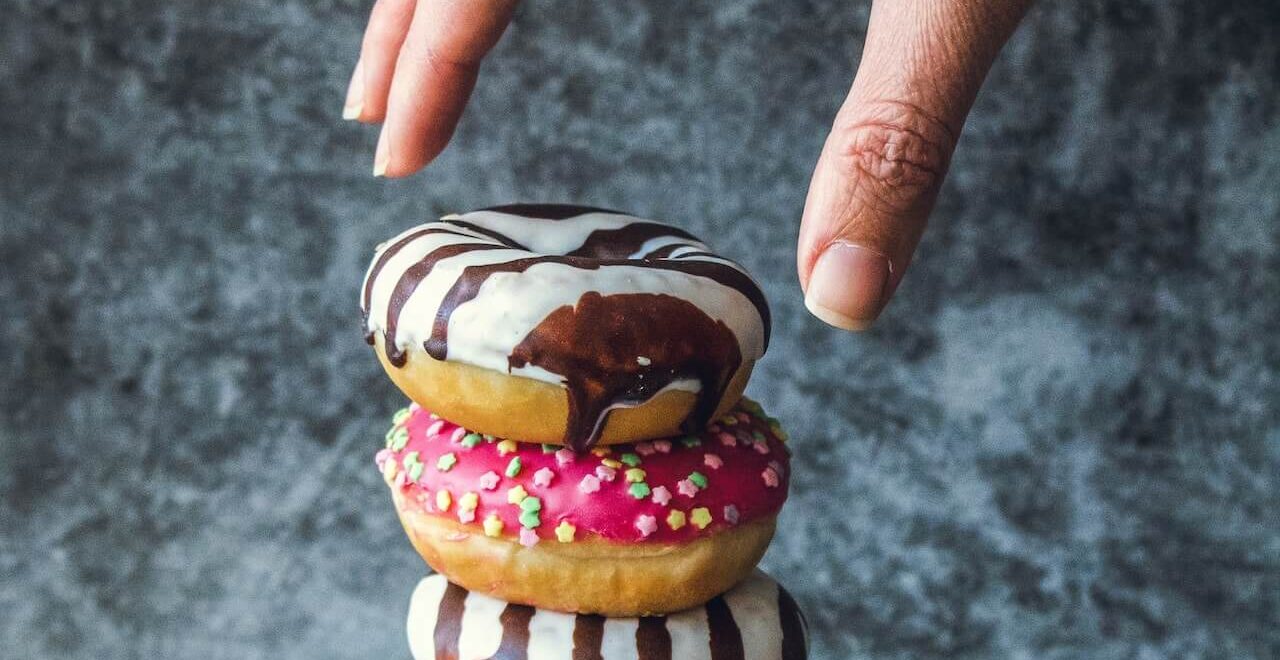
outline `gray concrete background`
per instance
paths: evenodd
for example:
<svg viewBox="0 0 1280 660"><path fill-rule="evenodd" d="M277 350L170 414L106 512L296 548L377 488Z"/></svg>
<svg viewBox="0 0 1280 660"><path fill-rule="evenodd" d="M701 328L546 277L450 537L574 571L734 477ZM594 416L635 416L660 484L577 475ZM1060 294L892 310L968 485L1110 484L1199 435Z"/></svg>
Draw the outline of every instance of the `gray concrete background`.
<svg viewBox="0 0 1280 660"><path fill-rule="evenodd" d="M0 641L0 658L407 658L401 623L412 583L424 570L400 531L370 459L401 396L383 376L357 330L357 286L375 242L436 213L516 200L581 201L668 219L705 236L760 276L776 312L775 341L750 390L790 426L798 455L793 495L766 563L809 610L816 658L1275 658L1280 656L1280 272L1280 4L1273 2L1046 2L1035 9L996 66L970 120L932 226L906 283L876 330L853 337L826 328L804 313L793 270L794 236L811 167L858 58L867 5L841 2L527 3L489 62L453 146L426 173L398 183L369 176L375 132L339 121L343 93L367 9L366 1L94 2L8 0L0 11Z"/></svg>

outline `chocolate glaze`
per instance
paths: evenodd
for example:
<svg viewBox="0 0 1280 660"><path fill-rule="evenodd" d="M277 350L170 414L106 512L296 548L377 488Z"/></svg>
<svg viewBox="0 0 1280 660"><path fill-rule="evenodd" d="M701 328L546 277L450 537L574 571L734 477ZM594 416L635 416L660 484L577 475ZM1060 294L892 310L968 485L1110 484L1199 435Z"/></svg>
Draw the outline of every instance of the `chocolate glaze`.
<svg viewBox="0 0 1280 660"><path fill-rule="evenodd" d="M706 604L705 608L710 634L710 648L712 660L744 660L745 652L740 630L734 618L731 610L723 597L717 596Z"/></svg>
<svg viewBox="0 0 1280 660"><path fill-rule="evenodd" d="M503 633L499 647L489 660L527 660L530 637L529 624L535 612L534 608L522 605L508 604L500 616Z"/></svg>
<svg viewBox="0 0 1280 660"><path fill-rule="evenodd" d="M639 660L672 660L672 641L670 633L666 626L666 617L641 617L639 621L636 636L636 642Z"/></svg>
<svg viewBox="0 0 1280 660"><path fill-rule="evenodd" d="M739 347L733 333L721 322L715 321L686 301L662 294L632 294L605 296L592 292L581 296L576 307L564 306L553 312L517 346L508 361L513 370L533 365L564 376L569 405L565 444L578 451L585 450L595 443L606 422L610 406L642 404L677 379L695 379L701 384L694 409L684 422L686 432L701 429L710 420L727 385L742 362ZM642 366L636 358L648 357L648 364Z"/></svg>
<svg viewBox="0 0 1280 660"><path fill-rule="evenodd" d="M566 255L570 257L585 257L601 259L626 259L639 250L649 240L661 237L674 237L692 241L698 240L683 230L659 223L649 222L635 222L616 229L603 229L594 231L587 237L582 246Z"/></svg>
<svg viewBox="0 0 1280 660"><path fill-rule="evenodd" d="M782 660L806 660L805 624L803 614L790 594L779 585L778 592L778 605L779 617L782 630Z"/></svg>
<svg viewBox="0 0 1280 660"><path fill-rule="evenodd" d="M572 660L603 660L602 651L605 618L598 615L576 615L573 633L573 651Z"/></svg>
<svg viewBox="0 0 1280 660"><path fill-rule="evenodd" d="M462 629L462 623L468 590L449 582L439 606L433 638L437 660L456 660L459 656L459 647Z"/></svg>

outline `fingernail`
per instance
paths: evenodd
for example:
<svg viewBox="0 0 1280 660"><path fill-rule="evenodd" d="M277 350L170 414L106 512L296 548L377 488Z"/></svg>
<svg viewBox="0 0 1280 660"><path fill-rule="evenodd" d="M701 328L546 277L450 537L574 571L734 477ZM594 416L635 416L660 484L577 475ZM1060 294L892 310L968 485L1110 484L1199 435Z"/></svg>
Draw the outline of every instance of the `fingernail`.
<svg viewBox="0 0 1280 660"><path fill-rule="evenodd" d="M358 60L354 70L348 89L343 111L343 120L357 120L362 113L364 102L364 81L362 60Z"/></svg>
<svg viewBox="0 0 1280 660"><path fill-rule="evenodd" d="M891 264L886 256L868 248L842 241L836 241L827 247L819 257L811 274L805 299L806 308L821 320L833 326L850 331L864 330L872 324L885 304L885 295L892 270Z"/></svg>
<svg viewBox="0 0 1280 660"><path fill-rule="evenodd" d="M375 158L373 170L373 175L376 177L384 176L388 165L389 157L389 148L387 144L387 139L385 128L380 132L375 154Z"/></svg>

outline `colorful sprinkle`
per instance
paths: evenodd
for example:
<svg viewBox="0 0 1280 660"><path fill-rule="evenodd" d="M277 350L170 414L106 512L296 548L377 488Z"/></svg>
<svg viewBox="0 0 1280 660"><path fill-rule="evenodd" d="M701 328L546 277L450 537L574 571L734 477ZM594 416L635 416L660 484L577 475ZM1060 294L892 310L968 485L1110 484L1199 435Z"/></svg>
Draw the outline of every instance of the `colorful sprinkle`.
<svg viewBox="0 0 1280 660"><path fill-rule="evenodd" d="M540 498L533 496L528 496L519 503L520 508L525 512L533 511L538 512L542 510L542 504Z"/></svg>
<svg viewBox="0 0 1280 660"><path fill-rule="evenodd" d="M387 448L382 448L375 455L375 463L381 471L386 461L393 457L393 451Z"/></svg>
<svg viewBox="0 0 1280 660"><path fill-rule="evenodd" d="M718 455L709 453L704 455L704 465L711 469L720 469L723 465L723 459Z"/></svg>
<svg viewBox="0 0 1280 660"><path fill-rule="evenodd" d="M463 437L460 443L463 446L469 449L473 448L480 444L482 438L479 434L473 433L469 433Z"/></svg>
<svg viewBox="0 0 1280 660"><path fill-rule="evenodd" d="M634 453L624 453L618 458L622 463L634 468L641 463L641 457Z"/></svg>
<svg viewBox="0 0 1280 660"><path fill-rule="evenodd" d="M606 458L601 461L602 465L615 470L621 468L623 464L619 461L611 458Z"/></svg>
<svg viewBox="0 0 1280 660"><path fill-rule="evenodd" d="M763 480L766 486L770 488L777 488L780 484L780 479L777 471L772 467L767 467L761 474Z"/></svg>
<svg viewBox="0 0 1280 660"><path fill-rule="evenodd" d="M441 512L447 512L452 504L452 497L449 491L443 489L436 492L436 507Z"/></svg>
<svg viewBox="0 0 1280 660"><path fill-rule="evenodd" d="M456 455L450 452L441 455L436 462L436 468L442 472L446 472L456 465L458 461Z"/></svg>
<svg viewBox="0 0 1280 660"><path fill-rule="evenodd" d="M697 494L698 490L697 486L692 482L687 479L677 481L677 491L682 495L686 497L693 497Z"/></svg>
<svg viewBox="0 0 1280 660"><path fill-rule="evenodd" d="M687 519L685 512L676 509L671 510L666 519L667 524L673 531L678 530L685 526Z"/></svg>
<svg viewBox="0 0 1280 660"><path fill-rule="evenodd" d="M666 454L670 453L672 446L671 440L657 440L653 442L654 449L659 453Z"/></svg>
<svg viewBox="0 0 1280 660"><path fill-rule="evenodd" d="M559 446L556 445L543 443L541 446L542 453L546 454L550 454L556 452Z"/></svg>
<svg viewBox="0 0 1280 660"><path fill-rule="evenodd" d="M406 407L397 411L392 418L393 425L397 426L402 425L412 412L412 408Z"/></svg>
<svg viewBox="0 0 1280 660"><path fill-rule="evenodd" d="M559 449L555 454L556 461L561 467L572 463L575 459L575 454L572 450L566 449Z"/></svg>
<svg viewBox="0 0 1280 660"><path fill-rule="evenodd" d="M664 486L658 486L652 490L652 501L661 506L666 506L671 500L672 496L668 488Z"/></svg>
<svg viewBox="0 0 1280 660"><path fill-rule="evenodd" d="M476 516L476 510L473 508L463 508L459 507L457 511L457 516L460 522L465 523L470 523L474 521Z"/></svg>
<svg viewBox="0 0 1280 660"><path fill-rule="evenodd" d="M403 471L402 471L396 475L394 482L394 486L399 489L400 488L404 488L406 484L407 474Z"/></svg>
<svg viewBox="0 0 1280 660"><path fill-rule="evenodd" d="M738 419L730 414L723 417L718 421L723 425L726 426L733 426L738 423Z"/></svg>
<svg viewBox="0 0 1280 660"><path fill-rule="evenodd" d="M416 462L410 466L407 471L407 476L403 472L401 476L405 476L408 480L417 483L423 472L425 466L420 462Z"/></svg>
<svg viewBox="0 0 1280 660"><path fill-rule="evenodd" d="M616 477L616 470L607 466L601 465L596 468L595 472L598 479L604 482L612 482Z"/></svg>
<svg viewBox="0 0 1280 660"><path fill-rule="evenodd" d="M519 515L519 520L522 526L529 529L536 528L541 525L540 515L540 511L524 511Z"/></svg>
<svg viewBox="0 0 1280 660"><path fill-rule="evenodd" d="M686 447L691 448L699 446L703 443L700 438L695 436L686 436L681 439L681 443Z"/></svg>
<svg viewBox="0 0 1280 660"><path fill-rule="evenodd" d="M403 449L407 443L409 438L408 431L402 427L396 427L387 437L387 447L395 451L399 451Z"/></svg>
<svg viewBox="0 0 1280 660"><path fill-rule="evenodd" d="M398 469L398 464L393 460L389 460L384 463L382 473L384 480L390 484L395 480Z"/></svg>
<svg viewBox="0 0 1280 660"><path fill-rule="evenodd" d="M694 526L701 530L706 528L712 522L712 517L708 509L704 507L694 508L691 512L690 520Z"/></svg>
<svg viewBox="0 0 1280 660"><path fill-rule="evenodd" d="M758 453L762 455L767 455L770 451L768 444L763 442L753 443L753 449Z"/></svg>
<svg viewBox="0 0 1280 660"><path fill-rule="evenodd" d="M534 530L529 528L522 528L519 533L519 543L525 547L533 547L541 540Z"/></svg>
<svg viewBox="0 0 1280 660"><path fill-rule="evenodd" d="M636 482L631 484L628 490L631 496L636 499L643 499L647 497L651 494L651 490L647 483L641 482Z"/></svg>
<svg viewBox="0 0 1280 660"><path fill-rule="evenodd" d="M636 521L635 526L640 533L642 537L647 537L654 533L657 529L657 522L655 517L650 515L639 515Z"/></svg>
<svg viewBox="0 0 1280 660"><path fill-rule="evenodd" d="M428 427L426 431L426 435L430 437L437 435L441 431L445 424L443 420L438 419Z"/></svg>
<svg viewBox="0 0 1280 660"><path fill-rule="evenodd" d="M645 470L640 468L632 468L625 471L625 480L630 483L643 482L647 474Z"/></svg>
<svg viewBox="0 0 1280 660"><path fill-rule="evenodd" d="M549 468L543 467L536 471L533 476L533 482L536 486L545 488L550 486L556 473Z"/></svg>
<svg viewBox="0 0 1280 660"><path fill-rule="evenodd" d="M496 472L488 471L479 478L479 483L482 489L487 490L494 490L500 481L501 477Z"/></svg>
<svg viewBox="0 0 1280 660"><path fill-rule="evenodd" d="M652 362L651 358L644 356L637 356L636 359L637 364L641 366L651 366Z"/></svg>
<svg viewBox="0 0 1280 660"><path fill-rule="evenodd" d="M479 499L477 493L471 492L467 492L458 498L458 506L462 509L476 509L479 503Z"/></svg>
<svg viewBox="0 0 1280 660"><path fill-rule="evenodd" d="M450 442L456 444L460 443L467 433L466 429L460 427L456 427L453 431L450 436Z"/></svg>
<svg viewBox="0 0 1280 660"><path fill-rule="evenodd" d="M600 445L590 450L592 454L598 457L604 457L610 455L613 451L607 446Z"/></svg>
<svg viewBox="0 0 1280 660"><path fill-rule="evenodd" d="M652 442L645 441L636 444L634 448L637 453L643 456L649 456L655 453L656 450Z"/></svg>
<svg viewBox="0 0 1280 660"><path fill-rule="evenodd" d="M716 436L723 446L732 447L737 445L737 440L734 435L723 431Z"/></svg>
<svg viewBox="0 0 1280 660"><path fill-rule="evenodd" d="M495 514L491 513L484 519L483 526L485 534L490 537L499 537L503 531L504 525L500 518Z"/></svg>
<svg viewBox="0 0 1280 660"><path fill-rule="evenodd" d="M517 450L517 445L513 440L505 439L497 443L497 449L500 455L504 456Z"/></svg>
<svg viewBox="0 0 1280 660"><path fill-rule="evenodd" d="M520 457L516 456L511 459L505 471L506 477L514 478L518 476L522 469L522 462Z"/></svg>
<svg viewBox="0 0 1280 660"><path fill-rule="evenodd" d="M561 521L555 529L555 533L560 543L569 543L574 541L576 531L576 527L567 521Z"/></svg>
<svg viewBox="0 0 1280 660"><path fill-rule="evenodd" d="M697 471L692 471L687 479L700 489L705 489L708 484L707 478L701 473Z"/></svg>
<svg viewBox="0 0 1280 660"><path fill-rule="evenodd" d="M736 525L740 519L740 514L736 506L731 504L724 507L724 518L726 522L732 525Z"/></svg>
<svg viewBox="0 0 1280 660"><path fill-rule="evenodd" d="M596 476L590 475L585 475L580 482L578 487L580 491L586 494L591 494L599 491L601 486L600 481Z"/></svg>
<svg viewBox="0 0 1280 660"><path fill-rule="evenodd" d="M527 491L521 485L517 485L508 490L507 495L507 501L511 504L518 504L528 497Z"/></svg>

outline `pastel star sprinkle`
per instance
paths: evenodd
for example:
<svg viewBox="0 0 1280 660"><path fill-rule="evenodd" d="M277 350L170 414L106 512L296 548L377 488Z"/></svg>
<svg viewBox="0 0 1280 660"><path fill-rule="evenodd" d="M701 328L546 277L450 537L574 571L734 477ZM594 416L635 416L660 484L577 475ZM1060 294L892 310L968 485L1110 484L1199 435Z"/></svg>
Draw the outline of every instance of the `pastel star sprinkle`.
<svg viewBox="0 0 1280 660"><path fill-rule="evenodd" d="M707 487L708 481L704 475L697 471L692 471L687 479L700 489L703 489Z"/></svg>
<svg viewBox="0 0 1280 660"><path fill-rule="evenodd" d="M487 490L494 490L500 481L501 477L494 471L488 471L479 478L479 484L482 489Z"/></svg>
<svg viewBox="0 0 1280 660"><path fill-rule="evenodd" d="M436 463L437 469L442 472L448 472L458 461L457 456L451 452L440 455Z"/></svg>
<svg viewBox="0 0 1280 660"><path fill-rule="evenodd" d="M512 458L507 467L505 473L507 477L514 478L520 474L522 467L521 457L517 456Z"/></svg>
<svg viewBox="0 0 1280 660"><path fill-rule="evenodd" d="M664 486L659 486L652 489L652 494L651 498L653 502L661 506L666 506L671 500L672 496L668 488Z"/></svg>
<svg viewBox="0 0 1280 660"><path fill-rule="evenodd" d="M567 521L561 521L555 529L556 536L559 542L564 543L569 543L574 541L576 531L576 527Z"/></svg>
<svg viewBox="0 0 1280 660"><path fill-rule="evenodd" d="M769 453L770 449L766 442L757 442L752 445L754 450L761 455L765 455Z"/></svg>
<svg viewBox="0 0 1280 660"><path fill-rule="evenodd" d="M527 492L521 485L516 485L507 491L507 502L513 504L518 504L529 496Z"/></svg>
<svg viewBox="0 0 1280 660"><path fill-rule="evenodd" d="M436 498L436 507L440 512L444 512L448 511L452 503L452 497L449 491L444 489L437 491Z"/></svg>
<svg viewBox="0 0 1280 660"><path fill-rule="evenodd" d="M616 470L607 466L602 465L596 467L595 473L597 478L601 481L606 482L612 482L616 476Z"/></svg>
<svg viewBox="0 0 1280 660"><path fill-rule="evenodd" d="M519 543L525 547L533 547L539 542L540 538L534 530L530 528L522 528L519 533Z"/></svg>
<svg viewBox="0 0 1280 660"><path fill-rule="evenodd" d="M517 445L513 440L505 439L497 443L498 454L504 456L517 450Z"/></svg>
<svg viewBox="0 0 1280 660"><path fill-rule="evenodd" d="M711 469L720 469L723 465L723 459L718 455L709 453L704 455L704 465Z"/></svg>
<svg viewBox="0 0 1280 660"><path fill-rule="evenodd" d="M666 519L667 524L673 531L678 530L685 526L686 522L686 515L684 512L677 509L671 510Z"/></svg>
<svg viewBox="0 0 1280 660"><path fill-rule="evenodd" d="M453 431L450 436L450 442L457 444L464 438L467 433L466 429L460 427L456 427Z"/></svg>
<svg viewBox="0 0 1280 660"><path fill-rule="evenodd" d="M651 490L647 483L641 482L635 482L630 485L628 490L631 496L636 499L643 499L647 497L651 494Z"/></svg>
<svg viewBox="0 0 1280 660"><path fill-rule="evenodd" d="M575 458L575 454L572 450L566 449L560 449L555 452L555 457L558 465L565 466L573 462Z"/></svg>
<svg viewBox="0 0 1280 660"><path fill-rule="evenodd" d="M724 507L724 518L726 522L732 525L736 525L740 519L740 514L736 506L731 504Z"/></svg>
<svg viewBox="0 0 1280 660"><path fill-rule="evenodd" d="M657 522L654 516L648 515L639 515L636 521L635 526L640 533L642 537L647 537L657 530Z"/></svg>
<svg viewBox="0 0 1280 660"><path fill-rule="evenodd" d="M686 497L692 497L696 495L698 491L697 485L687 479L684 479L677 482L677 491L682 495Z"/></svg>
<svg viewBox="0 0 1280 660"><path fill-rule="evenodd" d="M619 461L614 459L606 458L601 461L602 465L615 470L621 468L623 464Z"/></svg>
<svg viewBox="0 0 1280 660"><path fill-rule="evenodd" d="M768 488L777 488L780 484L780 479L777 471L772 467L767 467L761 474L763 481Z"/></svg>
<svg viewBox="0 0 1280 660"><path fill-rule="evenodd" d="M404 421L408 418L412 411L408 406L397 411L394 415L392 419L394 425L398 426L404 423Z"/></svg>
<svg viewBox="0 0 1280 660"><path fill-rule="evenodd" d="M642 456L649 456L655 453L656 451L652 442L645 441L636 444L634 448L637 453Z"/></svg>
<svg viewBox="0 0 1280 660"><path fill-rule="evenodd" d="M630 467L637 467L641 462L641 458L636 453L624 453L619 458L620 461Z"/></svg>
<svg viewBox="0 0 1280 660"><path fill-rule="evenodd" d="M382 473L384 480L390 483L394 481L398 470L398 464L393 460L388 460L383 465Z"/></svg>
<svg viewBox="0 0 1280 660"><path fill-rule="evenodd" d="M476 510L473 508L457 508L457 516L460 522L465 523L470 523L474 521L476 516Z"/></svg>
<svg viewBox="0 0 1280 660"><path fill-rule="evenodd" d="M604 457L610 455L613 451L607 446L601 445L590 450L592 454L598 457Z"/></svg>
<svg viewBox="0 0 1280 660"><path fill-rule="evenodd" d="M717 438L723 446L732 447L737 445L737 440L735 436L727 432L722 431L717 436Z"/></svg>
<svg viewBox="0 0 1280 660"><path fill-rule="evenodd" d="M681 438L681 442L684 446L689 448L696 447L701 445L701 439L696 436L686 436Z"/></svg>
<svg viewBox="0 0 1280 660"><path fill-rule="evenodd" d="M528 529L532 529L541 525L540 515L539 511L533 510L535 511L523 511L518 518L522 526Z"/></svg>
<svg viewBox="0 0 1280 660"><path fill-rule="evenodd" d="M482 437L478 434L474 433L469 433L463 437L460 444L469 449L476 447L482 441Z"/></svg>
<svg viewBox="0 0 1280 660"><path fill-rule="evenodd" d="M700 530L704 529L712 522L712 517L708 509L704 507L700 507L692 510L690 516L690 522Z"/></svg>
<svg viewBox="0 0 1280 660"><path fill-rule="evenodd" d="M458 504L459 508L473 510L477 508L479 501L478 495L473 492L467 492L458 498Z"/></svg>
<svg viewBox="0 0 1280 660"><path fill-rule="evenodd" d="M672 446L671 440L657 440L652 442L654 449L659 453L666 454L670 453Z"/></svg>
<svg viewBox="0 0 1280 660"><path fill-rule="evenodd" d="M484 519L483 526L485 534L490 537L499 537L503 531L504 525L500 518L495 514L491 513Z"/></svg>
<svg viewBox="0 0 1280 660"><path fill-rule="evenodd" d="M520 508L525 512L539 512L542 508L542 504L540 498L533 496L528 496L519 503Z"/></svg>
<svg viewBox="0 0 1280 660"><path fill-rule="evenodd" d="M646 471L640 468L630 468L624 472L626 481L630 483L641 482L645 480L646 475Z"/></svg>
<svg viewBox="0 0 1280 660"><path fill-rule="evenodd" d="M380 470L383 469L386 462L393 457L393 453L389 448L385 448L378 451L375 456L375 463Z"/></svg>
<svg viewBox="0 0 1280 660"><path fill-rule="evenodd" d="M580 491L586 494L595 493L599 491L601 486L600 481L596 476L590 475L585 475L580 482L578 487Z"/></svg>
<svg viewBox="0 0 1280 660"><path fill-rule="evenodd" d="M407 443L409 438L407 430L402 427L398 427L387 435L387 447L395 451L399 451L403 449Z"/></svg>
<svg viewBox="0 0 1280 660"><path fill-rule="evenodd" d="M536 471L533 476L533 482L536 486L544 488L550 486L554 478L555 474L550 468L544 467Z"/></svg>
<svg viewBox="0 0 1280 660"><path fill-rule="evenodd" d="M446 422L438 419L428 426L426 433L428 437L437 435L441 430Z"/></svg>

